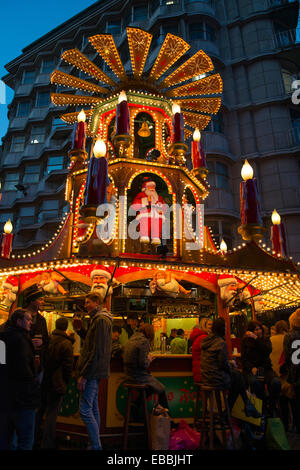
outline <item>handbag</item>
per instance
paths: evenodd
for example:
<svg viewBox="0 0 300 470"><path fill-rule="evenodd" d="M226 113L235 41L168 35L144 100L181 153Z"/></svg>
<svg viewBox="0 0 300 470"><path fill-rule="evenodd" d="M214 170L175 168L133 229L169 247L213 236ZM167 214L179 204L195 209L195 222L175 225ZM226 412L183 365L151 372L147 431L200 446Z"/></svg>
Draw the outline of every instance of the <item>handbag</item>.
<svg viewBox="0 0 300 470"><path fill-rule="evenodd" d="M266 444L268 449L273 450L291 450L288 440L286 435L284 426L280 418L270 418L267 420L266 439Z"/></svg>
<svg viewBox="0 0 300 470"><path fill-rule="evenodd" d="M170 417L167 409L160 406L161 405L155 405L150 416L151 442L152 440L152 450L168 450L169 448L170 433L171 423Z"/></svg>
<svg viewBox="0 0 300 470"><path fill-rule="evenodd" d="M248 422L257 426L261 426L261 417L259 418L255 418L246 416L245 411L245 406L244 401L243 401L241 396L239 395L232 409L231 413L232 417ZM259 413L262 414L262 400L258 398L254 395L247 391L248 398L254 406Z"/></svg>

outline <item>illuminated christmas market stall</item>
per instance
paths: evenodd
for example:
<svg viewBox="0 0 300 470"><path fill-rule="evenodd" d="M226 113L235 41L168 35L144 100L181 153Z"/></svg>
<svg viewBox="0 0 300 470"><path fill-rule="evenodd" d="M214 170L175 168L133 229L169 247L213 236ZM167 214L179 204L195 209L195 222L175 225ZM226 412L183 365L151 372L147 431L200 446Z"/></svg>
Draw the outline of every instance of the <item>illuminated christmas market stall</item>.
<svg viewBox="0 0 300 470"><path fill-rule="evenodd" d="M52 102L58 107L70 106L70 110L61 115L62 120L74 126L73 140L69 155L70 161L65 190L65 196L69 209L56 232L45 246L31 253L15 254L12 249L13 227L8 223L2 236L0 274L2 292L0 322L4 322L15 307L25 305L28 294L38 287L45 295L45 315L49 331L53 330L56 317L68 317L71 331L73 317L85 317L84 298L88 292L99 292L114 316L116 325L123 326L126 319L135 314L140 321L152 322L155 329L154 353L158 354L151 371L166 385L173 417L193 418L195 394L190 353L179 356L159 352L160 332L170 334L171 328L184 328L186 339L201 317L223 316L227 325L226 335L229 357L246 319L259 317L263 313L300 306L300 284L298 267L287 256L284 228L276 211L273 215L272 249L264 249L261 241L266 231L262 221L259 200L259 189L250 164L245 161L240 186L241 222L239 231L245 243L229 252L224 242L218 247L209 228L205 224L205 204L210 192L205 151L202 144L201 133L221 107L222 80L206 53L201 50L189 57L189 44L179 37L167 34L152 68L146 67L152 35L140 29L128 27L127 32L132 72L126 73L112 35L100 34L88 38L90 43L112 73L106 74L77 49L63 51L62 60L87 75L85 80L58 70L52 72L51 83L66 87L66 93L52 93ZM108 381L101 381L101 416L105 417L101 424L103 433L118 433L122 427L125 404L121 358L112 360L111 375ZM62 429L84 432L78 410L78 395L73 380L64 402L58 426ZM75 356L80 353L80 340L77 336L74 347Z"/></svg>

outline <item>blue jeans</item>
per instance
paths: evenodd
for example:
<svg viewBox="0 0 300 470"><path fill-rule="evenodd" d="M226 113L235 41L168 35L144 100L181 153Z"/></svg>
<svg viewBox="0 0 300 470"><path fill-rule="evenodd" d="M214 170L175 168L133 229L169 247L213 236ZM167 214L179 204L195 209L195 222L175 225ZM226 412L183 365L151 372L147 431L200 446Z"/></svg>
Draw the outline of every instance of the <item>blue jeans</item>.
<svg viewBox="0 0 300 470"><path fill-rule="evenodd" d="M81 395L80 402L80 415L87 428L88 434L91 442L92 450L102 450L102 447L100 439L100 416L98 402L98 398L99 380L95 379L90 379L92 380L87 380L84 391Z"/></svg>
<svg viewBox="0 0 300 470"><path fill-rule="evenodd" d="M11 421L14 429L14 433L11 439L11 450L32 450L34 442L35 422L35 409L22 409L24 410L13 411L11 414Z"/></svg>

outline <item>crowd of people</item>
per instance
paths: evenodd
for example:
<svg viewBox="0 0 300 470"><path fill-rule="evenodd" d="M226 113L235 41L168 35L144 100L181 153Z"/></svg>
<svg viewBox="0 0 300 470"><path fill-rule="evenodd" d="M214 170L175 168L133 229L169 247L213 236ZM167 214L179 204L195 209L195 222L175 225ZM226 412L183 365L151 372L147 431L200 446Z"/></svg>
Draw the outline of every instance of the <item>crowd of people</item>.
<svg viewBox="0 0 300 470"><path fill-rule="evenodd" d="M238 395L241 395L245 405L245 411L249 416L258 417L257 411L250 406L246 389L262 400L266 407L265 411L270 416L278 416L282 418L284 425L288 430L290 411L292 412L293 426L299 434L300 430L300 366L297 360L295 348L300 346L300 309L297 309L289 318L289 323L280 319L270 330L260 322L255 320L249 321L245 332L240 342L240 363L238 367L235 360L228 361L227 346L225 340L225 322L221 317L212 322L208 319L202 319L199 326L192 331L190 338L192 342L192 356L194 381L201 384L229 390L228 400L231 410Z"/></svg>
<svg viewBox="0 0 300 470"><path fill-rule="evenodd" d="M99 400L98 393L100 380L109 378L111 358L122 356L126 380L146 384L148 395L155 394L160 405L169 411L166 387L148 371L154 357L151 353L154 339L154 325L131 318L122 328L113 324L113 317L103 304L99 295L92 293L85 296L85 307L89 320L86 329L82 320L73 319L73 329L82 339L81 353L75 364L73 353L74 333L67 334L69 323L63 316L57 319L54 331L49 335L44 317L39 313L43 308L43 299L40 292L33 292L25 309L17 308L0 328L0 340L6 343L6 367L1 369L0 430L0 449L12 449L29 450L35 448L56 449L56 421L69 382L74 371L80 396L79 407L80 415L86 427L89 439L89 449L101 450ZM186 340L182 329L172 329L169 336L163 334L171 354L184 354L191 351L194 382L228 390L228 402L231 410L239 394L244 402L246 416L259 417L259 413L249 400L247 389L263 400L267 399L267 413L273 416L279 413L287 428L289 424L289 414L292 409L294 426L300 433L300 366L295 358L295 342L300 345L300 308L289 317L289 323L279 320L270 331L258 321L250 321L240 344L240 365L228 359L225 337L225 321L221 318L214 319L202 318ZM127 341L120 342L123 333ZM134 408L139 409L138 400Z"/></svg>

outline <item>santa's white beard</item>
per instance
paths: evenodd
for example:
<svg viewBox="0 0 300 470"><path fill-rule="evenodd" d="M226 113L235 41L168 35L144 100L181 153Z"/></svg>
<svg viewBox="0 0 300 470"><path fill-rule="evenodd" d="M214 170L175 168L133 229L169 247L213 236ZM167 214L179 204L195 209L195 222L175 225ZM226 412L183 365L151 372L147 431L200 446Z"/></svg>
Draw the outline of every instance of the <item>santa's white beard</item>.
<svg viewBox="0 0 300 470"><path fill-rule="evenodd" d="M234 297L236 296L236 291L230 290L226 290L226 287L221 295L222 300L229 304L232 304L233 298Z"/></svg>
<svg viewBox="0 0 300 470"><path fill-rule="evenodd" d="M102 302L104 299L106 294L107 288L107 284L93 284L90 292L93 293L98 294ZM112 287L109 287L109 289L107 295L108 296L112 295L113 291Z"/></svg>
<svg viewBox="0 0 300 470"><path fill-rule="evenodd" d="M145 193L146 196L151 198L151 202L154 203L156 203L157 202L159 197L157 192L152 190L147 189L146 188Z"/></svg>

